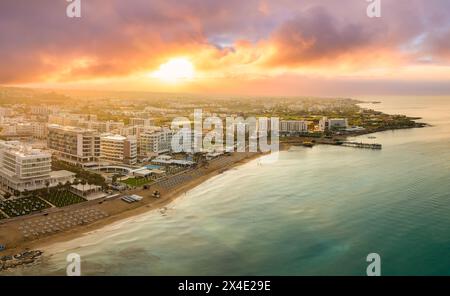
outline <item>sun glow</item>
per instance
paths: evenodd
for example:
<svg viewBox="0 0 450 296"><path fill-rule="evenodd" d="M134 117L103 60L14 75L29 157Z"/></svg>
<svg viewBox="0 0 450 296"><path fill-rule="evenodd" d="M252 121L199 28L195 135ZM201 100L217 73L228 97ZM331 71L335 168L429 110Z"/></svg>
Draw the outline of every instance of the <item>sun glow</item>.
<svg viewBox="0 0 450 296"><path fill-rule="evenodd" d="M174 83L178 83L183 81L192 80L195 75L195 70L194 66L188 59L184 58L174 58L161 65L157 71L153 72L151 76L165 82Z"/></svg>

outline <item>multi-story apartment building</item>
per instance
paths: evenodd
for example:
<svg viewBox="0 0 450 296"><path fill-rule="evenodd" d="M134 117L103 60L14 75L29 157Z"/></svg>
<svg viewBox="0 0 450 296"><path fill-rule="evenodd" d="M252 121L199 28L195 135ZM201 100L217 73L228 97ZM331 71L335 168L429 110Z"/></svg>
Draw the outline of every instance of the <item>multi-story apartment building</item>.
<svg viewBox="0 0 450 296"><path fill-rule="evenodd" d="M51 124L55 124L65 126L78 126L80 123L81 119L79 116L71 114L65 114L61 115L49 115L48 118L48 123Z"/></svg>
<svg viewBox="0 0 450 296"><path fill-rule="evenodd" d="M41 105L31 106L31 114L36 115L43 116L47 116L53 114L57 114L55 113L59 112L59 108L56 106Z"/></svg>
<svg viewBox="0 0 450 296"><path fill-rule="evenodd" d="M173 133L169 128L149 127L144 127L139 130L138 137L138 156L144 158L152 156L156 156L160 154L170 152L171 150L171 144Z"/></svg>
<svg viewBox="0 0 450 296"><path fill-rule="evenodd" d="M2 134L6 136L31 136L33 133L33 125L30 123L8 123L10 124L6 124L2 125Z"/></svg>
<svg viewBox="0 0 450 296"><path fill-rule="evenodd" d="M140 131L142 127L140 126L126 126L128 127L123 127L119 129L119 131L120 135L125 136L138 136Z"/></svg>
<svg viewBox="0 0 450 296"><path fill-rule="evenodd" d="M16 131L17 135L32 135L33 133L33 125L30 123L20 123L16 124Z"/></svg>
<svg viewBox="0 0 450 296"><path fill-rule="evenodd" d="M130 125L135 126L143 126L147 127L148 126L152 126L154 121L148 118L131 118L130 121Z"/></svg>
<svg viewBox="0 0 450 296"><path fill-rule="evenodd" d="M56 157L65 161L84 166L92 163L98 161L100 154L100 136L96 131L77 127L53 125L48 125L48 148L51 149Z"/></svg>
<svg viewBox="0 0 450 296"><path fill-rule="evenodd" d="M281 120L279 124L280 133L303 133L308 132L308 123L307 121L289 120Z"/></svg>
<svg viewBox="0 0 450 296"><path fill-rule="evenodd" d="M47 137L48 132L47 123L43 122L34 122L32 123L33 131L33 137L37 138L38 139L46 139Z"/></svg>
<svg viewBox="0 0 450 296"><path fill-rule="evenodd" d="M137 160L137 144L136 137L130 136L126 137L119 135L105 134L100 137L100 160L108 162L129 164L131 165L136 164Z"/></svg>
<svg viewBox="0 0 450 296"><path fill-rule="evenodd" d="M8 108L0 107L0 117L7 116L11 116L13 112L11 108Z"/></svg>
<svg viewBox="0 0 450 296"><path fill-rule="evenodd" d="M85 128L95 130L99 132L100 133L109 133L118 130L122 129L125 126L123 122L109 121L80 121L79 126Z"/></svg>
<svg viewBox="0 0 450 296"><path fill-rule="evenodd" d="M0 140L0 185L3 190L10 192L23 192L26 190L30 191L58 185L60 183L73 182L76 174L66 171L51 171L51 153L42 151L38 149L33 149L29 146L25 146L16 141L6 142Z"/></svg>

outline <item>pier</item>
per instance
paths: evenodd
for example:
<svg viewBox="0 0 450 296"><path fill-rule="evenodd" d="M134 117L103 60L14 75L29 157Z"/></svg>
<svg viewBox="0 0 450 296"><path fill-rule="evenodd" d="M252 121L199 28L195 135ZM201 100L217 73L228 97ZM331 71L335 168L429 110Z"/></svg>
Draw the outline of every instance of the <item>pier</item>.
<svg viewBox="0 0 450 296"><path fill-rule="evenodd" d="M382 145L381 144L371 143L356 142L352 142L346 141L347 142L342 142L342 146L350 147L367 149L380 150L382 149Z"/></svg>

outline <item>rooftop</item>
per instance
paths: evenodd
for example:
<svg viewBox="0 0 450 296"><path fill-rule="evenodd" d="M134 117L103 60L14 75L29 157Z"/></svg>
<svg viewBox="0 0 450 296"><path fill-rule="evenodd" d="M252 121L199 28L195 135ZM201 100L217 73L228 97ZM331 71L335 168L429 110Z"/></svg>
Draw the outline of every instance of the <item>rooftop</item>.
<svg viewBox="0 0 450 296"><path fill-rule="evenodd" d="M19 157L51 157L51 153L37 149L35 149L28 145L25 145L17 141L0 141L0 149L4 149L8 151L9 153Z"/></svg>
<svg viewBox="0 0 450 296"><path fill-rule="evenodd" d="M127 137L119 135L106 134L108 135L103 135L102 134L101 139L105 139L115 141L124 141L128 138Z"/></svg>
<svg viewBox="0 0 450 296"><path fill-rule="evenodd" d="M117 134L105 133L100 136L102 140L103 139L114 141L123 141L127 140L132 141L136 141L136 137L134 136L124 136Z"/></svg>
<svg viewBox="0 0 450 296"><path fill-rule="evenodd" d="M93 190L97 190L101 189L101 186L94 185L92 184L84 184L86 185L80 184L76 184L78 185L72 185L71 187L81 192L85 192Z"/></svg>
<svg viewBox="0 0 450 296"><path fill-rule="evenodd" d="M83 132L95 132L95 130L78 127L70 126L64 126L56 124L49 124L48 127L50 129L57 129L70 132L82 133Z"/></svg>
<svg viewBox="0 0 450 296"><path fill-rule="evenodd" d="M57 171L51 171L50 174L50 178L60 178L71 177L75 177L76 174L72 172L65 170L61 170Z"/></svg>

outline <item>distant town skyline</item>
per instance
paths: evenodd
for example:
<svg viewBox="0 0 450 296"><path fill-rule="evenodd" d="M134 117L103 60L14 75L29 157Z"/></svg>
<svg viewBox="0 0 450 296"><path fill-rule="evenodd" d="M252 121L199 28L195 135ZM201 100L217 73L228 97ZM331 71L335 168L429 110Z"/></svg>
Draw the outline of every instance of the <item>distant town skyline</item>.
<svg viewBox="0 0 450 296"><path fill-rule="evenodd" d="M150 0L112 1L96 0L82 1L82 18L67 18L66 11L68 2L51 0L33 1L18 0L0 2L0 53L2 57L2 66L0 70L0 85L101 90L204 93L210 94L347 96L378 95L450 95L450 3L445 0L383 0L381 18L369 18L366 13L368 2L364 0L328 1L322 0L294 0L204 1L196 0L178 1L170 0L164 1Z"/></svg>

